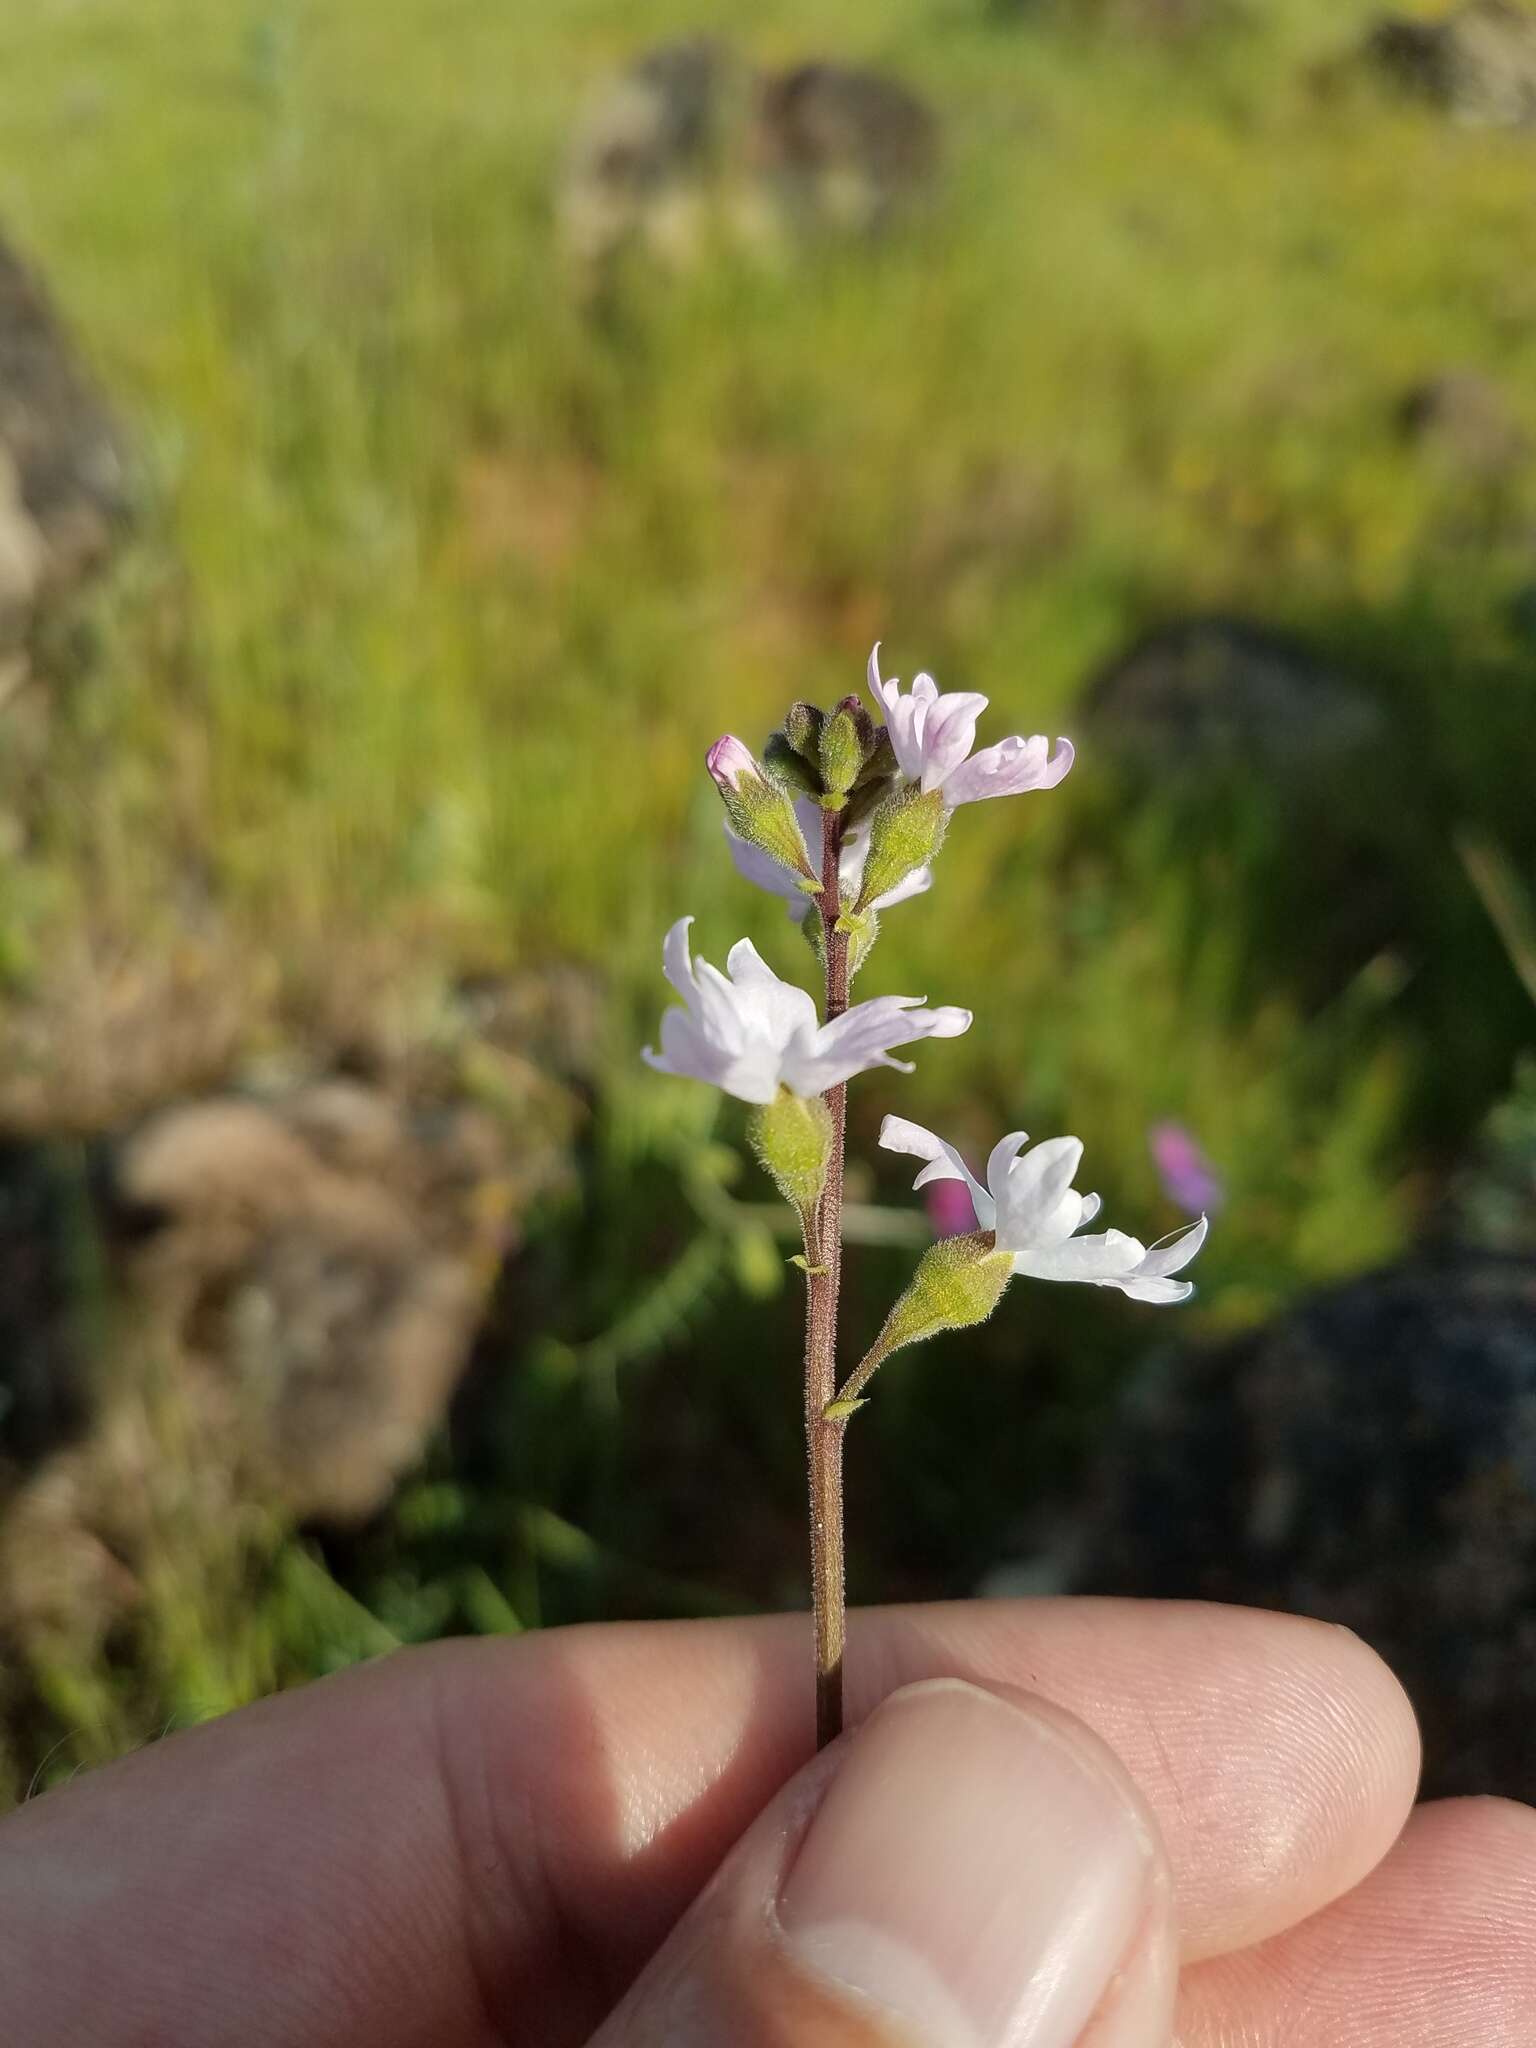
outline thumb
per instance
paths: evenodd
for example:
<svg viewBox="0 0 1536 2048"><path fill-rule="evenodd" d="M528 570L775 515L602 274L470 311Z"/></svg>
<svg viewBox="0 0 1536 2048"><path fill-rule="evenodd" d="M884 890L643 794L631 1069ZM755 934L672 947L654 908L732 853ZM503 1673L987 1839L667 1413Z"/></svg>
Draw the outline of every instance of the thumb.
<svg viewBox="0 0 1536 2048"><path fill-rule="evenodd" d="M1111 2048L1168 2048L1178 1963L1167 1866L1153 1820L1119 1762L1083 1724L1036 1698L937 1679L893 1693L859 1729L809 1764L754 1823L592 2043L592 2048Z"/></svg>

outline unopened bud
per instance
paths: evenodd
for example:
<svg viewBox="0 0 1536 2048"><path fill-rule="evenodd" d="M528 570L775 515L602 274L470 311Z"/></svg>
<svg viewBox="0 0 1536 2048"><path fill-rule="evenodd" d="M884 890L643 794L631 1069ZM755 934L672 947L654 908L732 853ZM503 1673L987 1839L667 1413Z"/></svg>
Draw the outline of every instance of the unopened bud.
<svg viewBox="0 0 1536 2048"><path fill-rule="evenodd" d="M823 724L820 746L820 764L822 780L829 795L841 799L847 796L862 769L865 750L856 722L847 710L840 708Z"/></svg>
<svg viewBox="0 0 1536 2048"><path fill-rule="evenodd" d="M712 746L707 756L707 766L721 793L732 828L740 838L757 847L792 873L816 885L817 881L791 801L783 789L770 782L748 748L735 736L725 735Z"/></svg>
<svg viewBox="0 0 1536 2048"><path fill-rule="evenodd" d="M748 1137L758 1158L788 1203L808 1222L821 1197L833 1148L834 1136L830 1111L821 1095L804 1099L782 1088L773 1102L754 1109L748 1125Z"/></svg>
<svg viewBox="0 0 1536 2048"><path fill-rule="evenodd" d="M833 708L834 714L845 713L852 717L858 731L862 748L866 756L872 751L885 729L874 720L858 694L851 693L840 700Z"/></svg>
<svg viewBox="0 0 1536 2048"><path fill-rule="evenodd" d="M855 785L861 791L871 784L887 781L898 773L898 764L888 730L884 725L873 728L863 767Z"/></svg>
<svg viewBox="0 0 1536 2048"><path fill-rule="evenodd" d="M787 791L819 798L823 792L822 781L815 767L793 747L784 733L776 731L766 743L763 763L765 775Z"/></svg>
<svg viewBox="0 0 1536 2048"><path fill-rule="evenodd" d="M821 732L825 715L817 706L800 699L791 705L784 721L783 732L788 743L812 768L817 764Z"/></svg>
<svg viewBox="0 0 1536 2048"><path fill-rule="evenodd" d="M871 818L869 850L856 909L862 909L890 891L916 869L927 865L938 851L947 828L947 812L941 791L924 792L914 784L902 788L879 805Z"/></svg>
<svg viewBox="0 0 1536 2048"><path fill-rule="evenodd" d="M724 795L732 792L743 779L762 774L749 748L735 736L727 734L716 741L706 755L706 767Z"/></svg>
<svg viewBox="0 0 1536 2048"><path fill-rule="evenodd" d="M887 744L883 744L862 773L846 801L844 809L844 833L869 818L879 806L895 789L898 772L894 754Z"/></svg>

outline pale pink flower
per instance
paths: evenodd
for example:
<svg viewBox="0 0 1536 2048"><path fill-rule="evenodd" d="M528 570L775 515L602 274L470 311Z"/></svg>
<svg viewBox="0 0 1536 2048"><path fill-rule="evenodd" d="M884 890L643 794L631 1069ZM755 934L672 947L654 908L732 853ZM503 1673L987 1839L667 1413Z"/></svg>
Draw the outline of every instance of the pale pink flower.
<svg viewBox="0 0 1536 2048"><path fill-rule="evenodd" d="M904 696L897 680L881 680L877 642L869 659L869 688L885 719L900 771L909 781L918 783L926 794L939 789L947 806L1055 787L1067 774L1075 757L1071 741L1058 739L1054 755L1046 736L1012 736L972 755L977 719L990 700L977 693L940 693L931 675L920 673Z"/></svg>

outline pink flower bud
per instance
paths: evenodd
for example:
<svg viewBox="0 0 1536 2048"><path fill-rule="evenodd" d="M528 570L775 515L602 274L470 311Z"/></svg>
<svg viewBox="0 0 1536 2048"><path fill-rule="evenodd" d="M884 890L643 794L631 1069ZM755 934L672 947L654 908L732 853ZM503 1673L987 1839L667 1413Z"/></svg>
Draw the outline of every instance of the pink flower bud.
<svg viewBox="0 0 1536 2048"><path fill-rule="evenodd" d="M736 790L744 777L751 776L761 780L761 772L750 750L737 738L728 734L718 739L709 750L706 759L708 771L723 792Z"/></svg>

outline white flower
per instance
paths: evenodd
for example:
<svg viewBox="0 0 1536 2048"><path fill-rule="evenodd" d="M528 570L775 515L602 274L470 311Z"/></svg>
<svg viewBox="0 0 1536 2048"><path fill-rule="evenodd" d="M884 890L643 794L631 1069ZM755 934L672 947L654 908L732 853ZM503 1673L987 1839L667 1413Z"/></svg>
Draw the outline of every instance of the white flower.
<svg viewBox="0 0 1536 2048"><path fill-rule="evenodd" d="M693 920L687 916L672 926L664 941L663 970L687 1007L668 1009L661 1024L662 1053L646 1047L642 1056L656 1070L708 1082L745 1101L764 1105L774 1100L781 1085L803 1098L819 1094L860 1072L882 1064L910 1073L910 1065L890 1057L892 1046L932 1037L956 1037L970 1027L971 1012L956 1007L923 1008L921 998L886 996L858 1003L834 1021L822 1025L810 994L777 978L747 939L736 943L728 956L729 979L703 960L691 959L687 932Z"/></svg>
<svg viewBox="0 0 1536 2048"><path fill-rule="evenodd" d="M868 677L871 694L883 709L894 752L903 775L929 793L941 789L946 806L1054 787L1065 777L1075 757L1072 742L1059 738L1054 756L1046 736L1010 737L972 756L977 718L990 700L976 693L940 693L930 674L919 673L905 697L897 680L881 680L878 642L870 655Z"/></svg>
<svg viewBox="0 0 1536 2048"><path fill-rule="evenodd" d="M1074 1233L1099 1213L1099 1196L1078 1194L1071 1185L1082 1156L1081 1142L1070 1135L1046 1140L1024 1154L1028 1134L1016 1132L1004 1137L990 1153L984 1187L970 1172L957 1149L915 1123L887 1115L878 1140L884 1148L927 1160L914 1187L940 1180L962 1180L969 1188L981 1230L995 1231L997 1247L1012 1254L1015 1274L1115 1287L1135 1299L1158 1303L1180 1302L1194 1292L1191 1283L1170 1278L1192 1260L1207 1235L1208 1221L1204 1216L1163 1245L1150 1248L1117 1230L1078 1238Z"/></svg>
<svg viewBox="0 0 1536 2048"><path fill-rule="evenodd" d="M743 878L785 899L790 916L798 923L813 906L813 900L800 889L797 877L735 832L727 819L725 828L732 860ZM840 892L847 901L857 901L869 848L870 827L867 820L846 831L840 854ZM927 891L932 885L932 869L927 864L911 871L900 883L877 899L869 908L881 910ZM809 797L795 800L794 809L809 846L819 844L823 814L819 805Z"/></svg>

